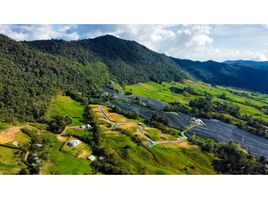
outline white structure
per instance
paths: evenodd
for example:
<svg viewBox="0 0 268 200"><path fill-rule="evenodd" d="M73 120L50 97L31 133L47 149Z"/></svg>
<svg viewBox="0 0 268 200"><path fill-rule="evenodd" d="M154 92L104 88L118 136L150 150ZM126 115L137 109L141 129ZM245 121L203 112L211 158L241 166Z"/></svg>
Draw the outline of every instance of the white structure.
<svg viewBox="0 0 268 200"><path fill-rule="evenodd" d="M96 160L96 157L93 155L91 155L87 158L92 161Z"/></svg>
<svg viewBox="0 0 268 200"><path fill-rule="evenodd" d="M191 123L198 125L203 125L204 123L201 119L193 118L191 119Z"/></svg>
<svg viewBox="0 0 268 200"><path fill-rule="evenodd" d="M81 125L80 128L84 129L88 128L86 129L91 129L93 127L89 124L85 124L87 125Z"/></svg>
<svg viewBox="0 0 268 200"><path fill-rule="evenodd" d="M13 144L14 145L17 147L19 146L19 143L16 141L14 141Z"/></svg>
<svg viewBox="0 0 268 200"><path fill-rule="evenodd" d="M74 147L80 144L81 142L81 141L77 139L75 139L71 140L68 144L68 146L73 147Z"/></svg>
<svg viewBox="0 0 268 200"><path fill-rule="evenodd" d="M43 147L43 144L37 143L36 146L40 148Z"/></svg>

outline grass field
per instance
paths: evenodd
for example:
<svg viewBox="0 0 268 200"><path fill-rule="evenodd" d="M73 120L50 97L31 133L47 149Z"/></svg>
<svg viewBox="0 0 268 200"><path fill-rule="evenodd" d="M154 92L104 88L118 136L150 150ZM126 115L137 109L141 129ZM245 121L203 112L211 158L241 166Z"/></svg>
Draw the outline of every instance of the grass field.
<svg viewBox="0 0 268 200"><path fill-rule="evenodd" d="M0 174L17 174L22 168L26 168L26 165L21 161L20 152L19 150L14 149L6 147L0 146Z"/></svg>
<svg viewBox="0 0 268 200"><path fill-rule="evenodd" d="M160 84L153 82L144 83L140 83L133 85L126 86L126 91L131 91L135 95L139 96L143 96L157 99L162 100L168 102L178 102L187 106L188 106L189 101L198 98L202 97L202 95L193 95L187 92L184 92L180 94L173 93L170 89L170 87L176 87L181 88L190 87L201 94L203 94L206 92L212 95L214 100L221 101L225 101L217 96L225 94L228 100L227 101L232 102L240 107L240 111L242 115L251 115L255 118L261 119L268 122L268 115L266 114L256 107L268 106L267 95L245 91L233 89L234 88L228 88L220 86L215 87L205 83L190 81L192 80L185 80L183 83L175 82L168 83L164 82ZM247 97L235 94L229 91L233 91L242 93L247 93L250 95Z"/></svg>
<svg viewBox="0 0 268 200"><path fill-rule="evenodd" d="M58 95L53 98L51 105L48 110L47 115L49 117L53 116L54 115L59 115L68 116L72 118L72 125L79 125L84 123L83 115L84 111L84 108L82 104L74 100L67 96Z"/></svg>

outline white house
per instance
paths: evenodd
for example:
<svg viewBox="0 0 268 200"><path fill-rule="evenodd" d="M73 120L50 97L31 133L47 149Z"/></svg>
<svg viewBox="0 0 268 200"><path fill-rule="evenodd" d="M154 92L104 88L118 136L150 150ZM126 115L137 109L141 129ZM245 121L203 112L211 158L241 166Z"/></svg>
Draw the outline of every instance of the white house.
<svg viewBox="0 0 268 200"><path fill-rule="evenodd" d="M96 160L96 156L92 155L91 155L87 158L92 161Z"/></svg>
<svg viewBox="0 0 268 200"><path fill-rule="evenodd" d="M201 119L193 118L191 119L191 123L198 125L203 125L204 123Z"/></svg>
<svg viewBox="0 0 268 200"><path fill-rule="evenodd" d="M74 140L69 141L68 146L73 147L74 147L80 144L81 142L81 141L77 139L72 139Z"/></svg>

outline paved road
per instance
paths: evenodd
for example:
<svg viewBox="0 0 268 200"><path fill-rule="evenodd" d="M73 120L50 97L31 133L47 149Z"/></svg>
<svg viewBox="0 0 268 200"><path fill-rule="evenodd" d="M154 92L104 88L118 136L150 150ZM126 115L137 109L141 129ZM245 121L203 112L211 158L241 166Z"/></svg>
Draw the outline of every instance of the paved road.
<svg viewBox="0 0 268 200"><path fill-rule="evenodd" d="M104 118L109 122L112 123L117 123L113 121L106 115L106 114L103 110L101 106L99 106L99 110Z"/></svg>

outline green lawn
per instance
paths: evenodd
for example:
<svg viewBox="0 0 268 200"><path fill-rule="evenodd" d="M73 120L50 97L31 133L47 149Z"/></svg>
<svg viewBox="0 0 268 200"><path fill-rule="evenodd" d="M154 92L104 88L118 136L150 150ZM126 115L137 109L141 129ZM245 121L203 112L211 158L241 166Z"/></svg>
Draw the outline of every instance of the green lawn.
<svg viewBox="0 0 268 200"><path fill-rule="evenodd" d="M83 116L84 110L84 108L82 104L72 99L68 96L67 96L58 95L53 98L51 105L48 110L47 115L49 117L53 116L54 115L61 115L68 116L72 118L72 125L76 125L83 124L84 122Z"/></svg>
<svg viewBox="0 0 268 200"><path fill-rule="evenodd" d="M0 146L0 174L8 174L10 175L19 173L19 172L22 168L26 168L25 164L22 162L20 157L19 150L6 147Z"/></svg>
<svg viewBox="0 0 268 200"><path fill-rule="evenodd" d="M78 145L74 147L69 147L68 144L73 138L74 137L70 137L64 144L61 148L61 152L62 151L69 154L74 156L77 157L84 151L87 151L90 156L92 152L88 145L82 142Z"/></svg>
<svg viewBox="0 0 268 200"><path fill-rule="evenodd" d="M73 128L69 128L65 131L64 135L69 136L75 136L73 137L78 136L83 137L89 135L87 134L92 134L89 132L91 131L87 129L83 130L78 130Z"/></svg>
<svg viewBox="0 0 268 200"><path fill-rule="evenodd" d="M60 151L60 149L63 144L63 142L59 142L56 137L56 135L48 132L44 133L44 134L49 140L51 146L49 152L48 159L43 165L40 170L41 174L88 174L92 174L92 169L90 166L90 161L88 160L81 159L74 157L74 156L64 152Z"/></svg>

